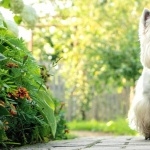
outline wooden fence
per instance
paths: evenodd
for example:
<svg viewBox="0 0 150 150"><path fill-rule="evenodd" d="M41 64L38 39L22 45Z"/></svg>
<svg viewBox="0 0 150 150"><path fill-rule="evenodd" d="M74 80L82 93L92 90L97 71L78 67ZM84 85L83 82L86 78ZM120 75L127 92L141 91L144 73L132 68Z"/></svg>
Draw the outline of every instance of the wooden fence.
<svg viewBox="0 0 150 150"><path fill-rule="evenodd" d="M116 93L116 91L109 93L102 93L96 96L93 96L92 100L90 104L90 108L86 110L85 114L86 118L87 119L106 120L110 120L115 119L119 117L127 117L127 115L130 103L130 88L125 88L120 94ZM65 91L65 83L59 75L55 75L51 81L50 88L52 91L53 95L59 99L60 100L65 102L66 104L65 113L66 111L66 116L67 120L80 119L81 119L81 112L79 104L80 102L81 101L77 100L77 97L70 97L66 98Z"/></svg>

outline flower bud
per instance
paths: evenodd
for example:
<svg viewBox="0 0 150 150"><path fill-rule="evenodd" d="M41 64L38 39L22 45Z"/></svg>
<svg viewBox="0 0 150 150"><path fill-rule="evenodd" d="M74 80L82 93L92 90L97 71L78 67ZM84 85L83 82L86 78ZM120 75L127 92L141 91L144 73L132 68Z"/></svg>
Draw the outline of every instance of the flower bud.
<svg viewBox="0 0 150 150"><path fill-rule="evenodd" d="M22 20L26 23L31 27L34 27L36 23L37 19L37 15L35 9L29 5L24 5L24 7L21 14Z"/></svg>
<svg viewBox="0 0 150 150"><path fill-rule="evenodd" d="M24 5L23 1L21 0L11 0L10 3L11 10L15 13L21 13L23 9Z"/></svg>

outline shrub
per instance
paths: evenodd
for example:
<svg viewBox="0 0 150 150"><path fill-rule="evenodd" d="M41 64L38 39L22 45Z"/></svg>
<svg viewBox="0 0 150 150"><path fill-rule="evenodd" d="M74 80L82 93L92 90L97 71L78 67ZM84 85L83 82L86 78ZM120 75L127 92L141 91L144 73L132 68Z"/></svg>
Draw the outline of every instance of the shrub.
<svg viewBox="0 0 150 150"><path fill-rule="evenodd" d="M63 102L58 102L60 101L56 99L54 100L55 104L55 113L57 125L57 128L55 138L57 140L63 139L67 139L67 134L68 136L69 131L66 120L64 114L64 110L63 110L65 103Z"/></svg>
<svg viewBox="0 0 150 150"><path fill-rule="evenodd" d="M47 141L54 138L56 131L56 120L54 112L55 108L55 103L54 105L53 99L50 93L46 88L40 74L40 68L35 61L31 54L26 48L22 39L19 39L14 36L8 31L4 29L0 29L1 30L0 37L0 142L2 146L12 145L22 145L32 143Z"/></svg>

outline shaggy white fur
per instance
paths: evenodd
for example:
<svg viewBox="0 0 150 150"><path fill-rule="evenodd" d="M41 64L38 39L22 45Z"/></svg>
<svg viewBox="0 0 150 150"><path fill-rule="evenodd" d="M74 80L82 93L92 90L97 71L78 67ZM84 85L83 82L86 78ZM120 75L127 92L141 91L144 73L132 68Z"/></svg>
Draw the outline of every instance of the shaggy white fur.
<svg viewBox="0 0 150 150"><path fill-rule="evenodd" d="M150 10L146 9L144 9L140 20L139 29L139 35L141 50L141 54L140 56L141 62L143 66L143 70L142 74L139 79L137 83L135 91L135 95L130 108L128 116L129 122L129 124L131 128L136 130L145 136L145 139L150 139Z"/></svg>

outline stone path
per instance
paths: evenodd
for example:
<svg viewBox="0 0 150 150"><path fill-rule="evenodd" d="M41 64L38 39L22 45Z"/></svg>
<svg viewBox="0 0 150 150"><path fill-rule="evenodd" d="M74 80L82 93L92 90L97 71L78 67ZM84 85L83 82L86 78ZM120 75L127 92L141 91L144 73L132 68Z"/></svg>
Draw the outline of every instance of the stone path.
<svg viewBox="0 0 150 150"><path fill-rule="evenodd" d="M85 137L68 140L58 141L53 141L48 143L42 144L38 144L27 146L26 146L19 148L15 148L15 150L150 150L150 140L144 140L144 137L123 136L122 136L103 136L99 137Z"/></svg>

